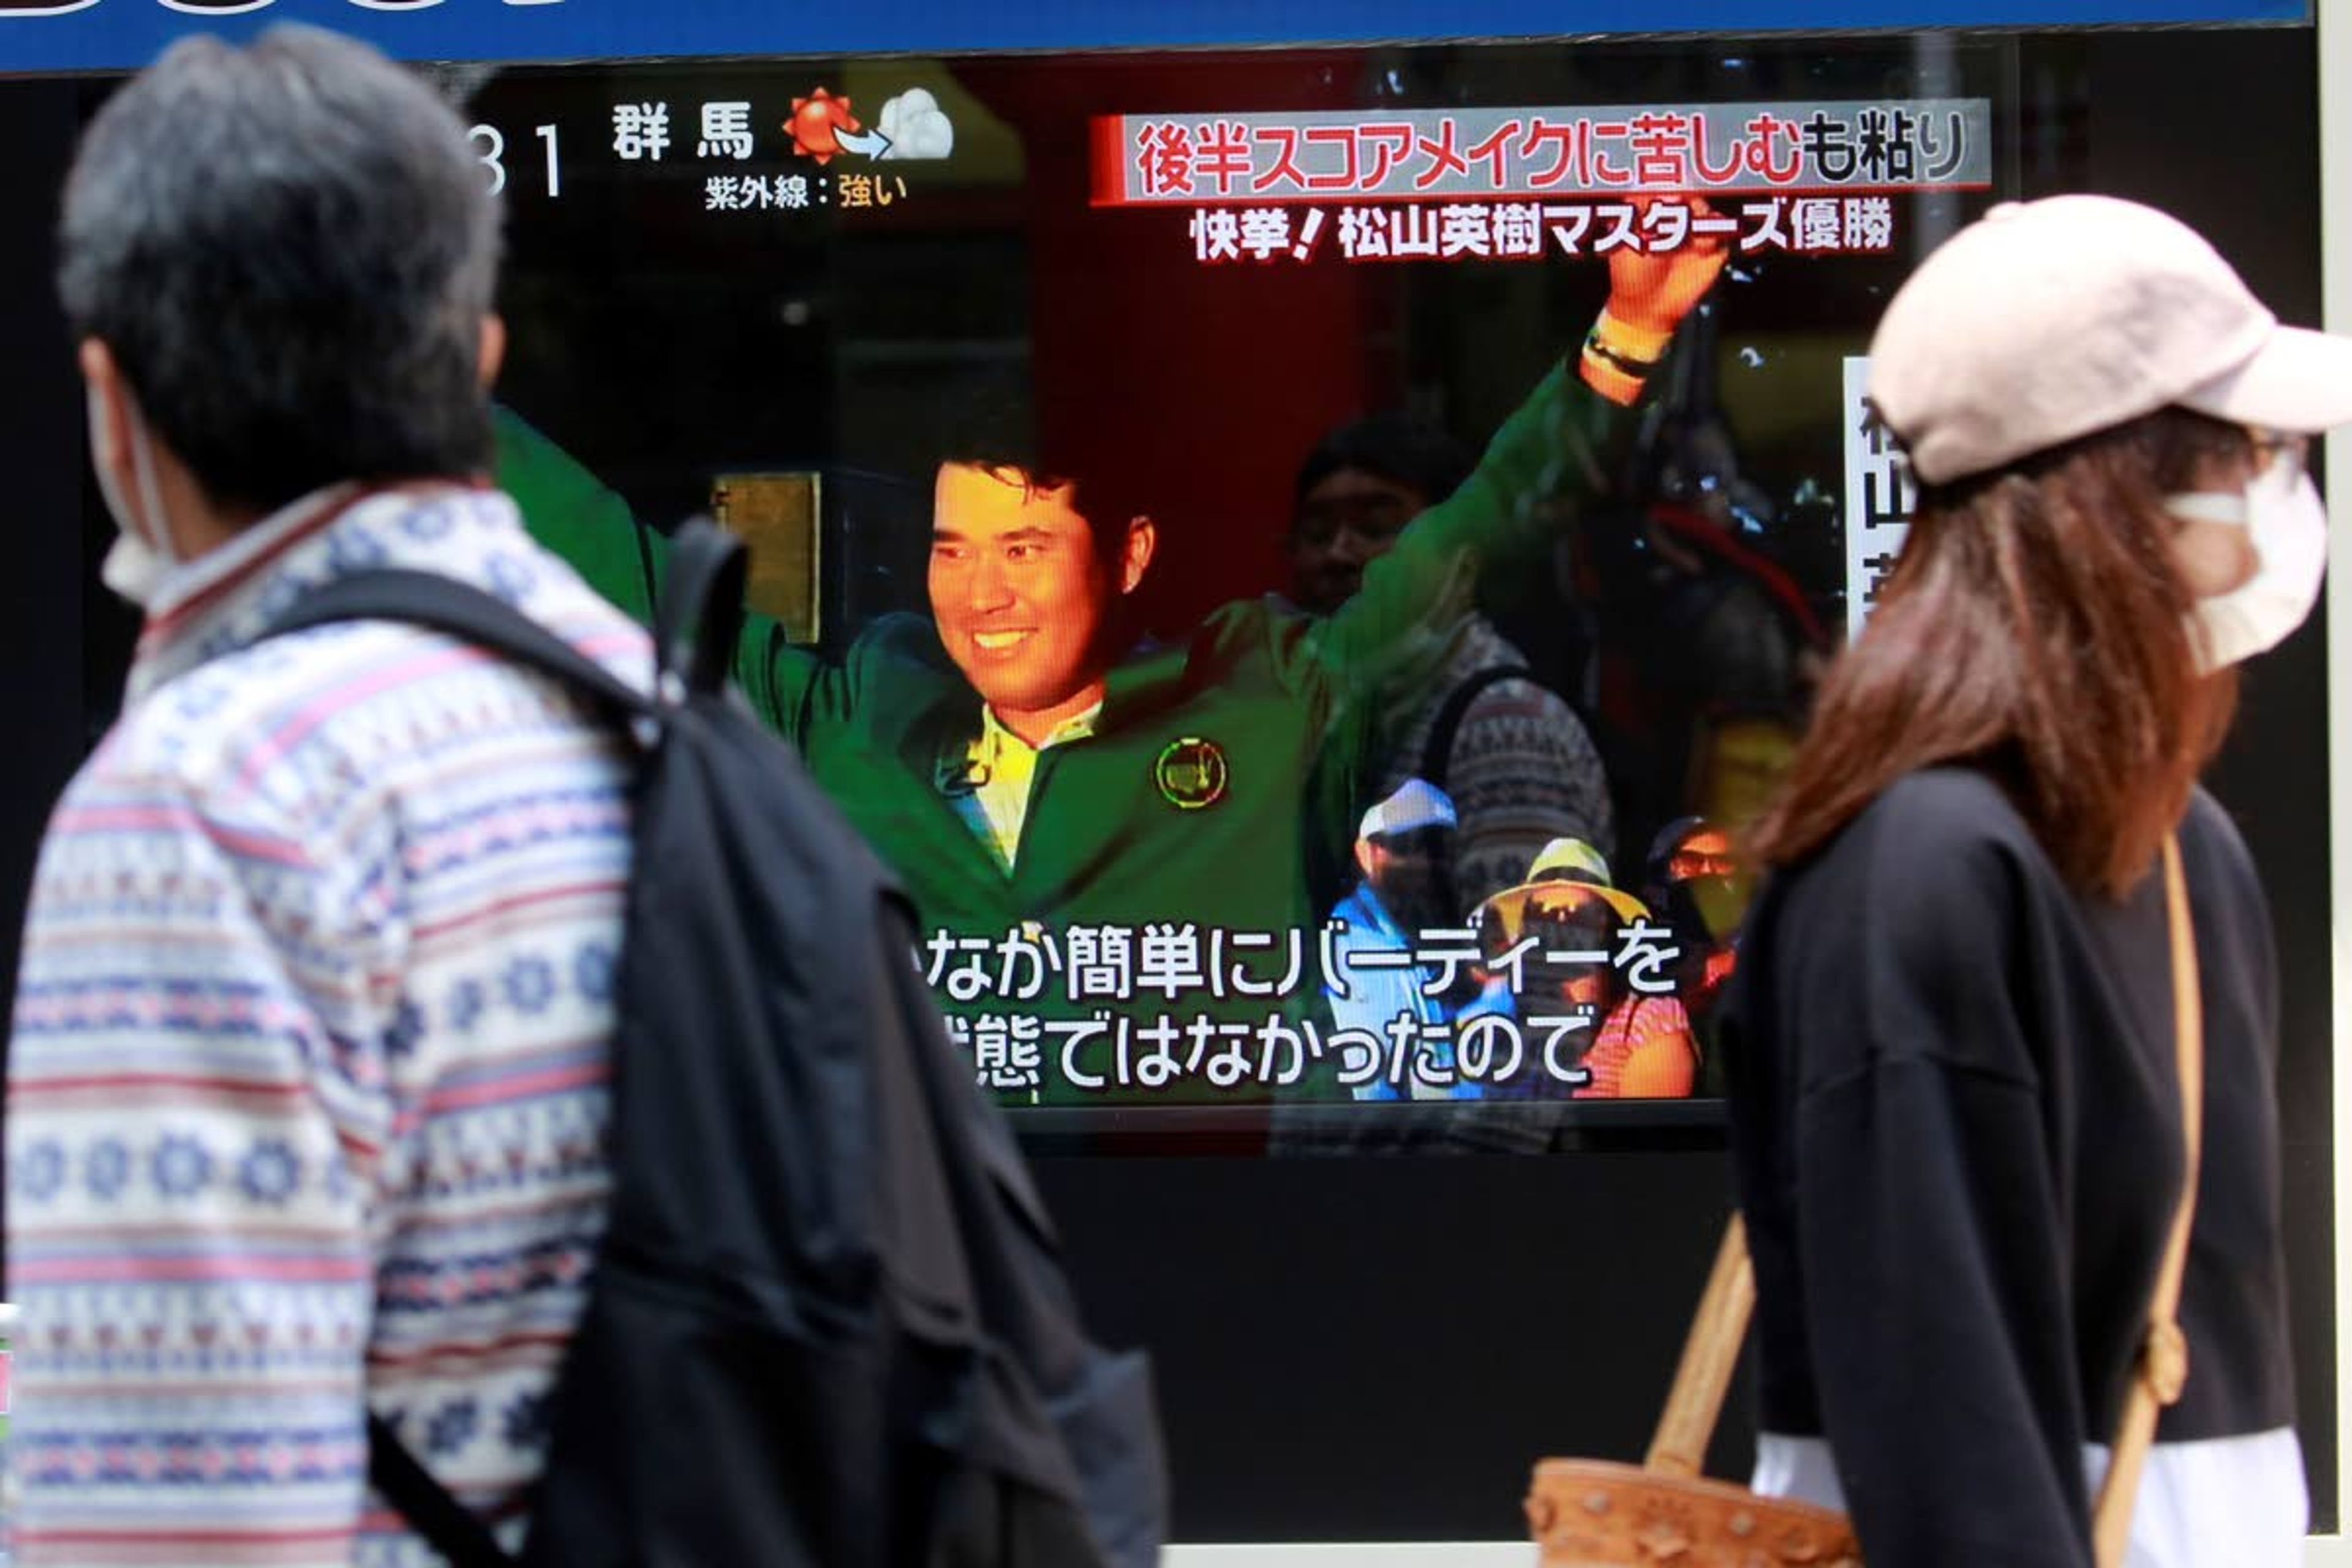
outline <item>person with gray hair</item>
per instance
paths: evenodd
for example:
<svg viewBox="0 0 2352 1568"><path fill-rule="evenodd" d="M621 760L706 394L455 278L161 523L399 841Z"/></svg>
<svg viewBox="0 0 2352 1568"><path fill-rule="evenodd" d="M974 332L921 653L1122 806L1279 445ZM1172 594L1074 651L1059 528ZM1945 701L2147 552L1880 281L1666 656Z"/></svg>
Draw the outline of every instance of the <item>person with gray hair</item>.
<svg viewBox="0 0 2352 1568"><path fill-rule="evenodd" d="M9 1061L8 1270L20 1309L14 1434L22 1563L408 1563L427 1553L368 1493L367 1415L383 1415L432 1474L508 1540L520 1539L542 1458L544 1408L605 1221L613 983L631 853L627 763L607 724L545 680L436 633L375 620L269 635L310 594L376 565L424 570L496 594L632 684L648 679L647 638L526 535L511 501L488 487L499 217L457 121L420 80L355 42L285 26L242 48L189 38L118 93L93 121L65 190L58 280L87 388L92 465L120 532L105 576L146 614L120 719L68 787L45 837L24 950Z"/></svg>

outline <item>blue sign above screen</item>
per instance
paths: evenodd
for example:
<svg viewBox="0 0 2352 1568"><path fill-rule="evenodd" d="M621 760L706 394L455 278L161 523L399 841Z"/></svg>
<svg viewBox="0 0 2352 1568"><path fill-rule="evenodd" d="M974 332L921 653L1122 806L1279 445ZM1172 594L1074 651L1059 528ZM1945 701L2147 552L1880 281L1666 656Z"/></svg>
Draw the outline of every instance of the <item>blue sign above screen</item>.
<svg viewBox="0 0 2352 1568"><path fill-rule="evenodd" d="M772 56L1365 42L1433 37L1520 37L1625 33L2063 26L2126 24L2307 22L2309 0L1454 0L1436 34L1426 0L1168 0L1161 4L1106 4L1104 0L864 0L790 8L758 0L0 0L0 71L121 69L144 64L176 36L200 30L243 37L283 19L312 22L364 37L396 57L415 59L569 60L667 56Z"/></svg>

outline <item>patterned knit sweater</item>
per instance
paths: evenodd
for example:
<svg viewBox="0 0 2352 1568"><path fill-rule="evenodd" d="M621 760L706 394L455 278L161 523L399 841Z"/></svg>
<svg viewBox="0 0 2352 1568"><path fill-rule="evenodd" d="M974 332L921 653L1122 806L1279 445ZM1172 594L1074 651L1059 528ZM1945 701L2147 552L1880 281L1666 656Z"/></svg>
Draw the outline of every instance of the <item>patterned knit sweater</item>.
<svg viewBox="0 0 2352 1568"><path fill-rule="evenodd" d="M1576 712L1555 693L1529 679L1509 678L1486 686L1471 700L1455 731L1443 783L1457 811L1456 892L1465 909L1523 880L1535 856L1555 837L1581 837L1606 857L1613 854L1613 816L1607 777L1595 744ZM1483 616L1464 616L1430 689L1433 697L1399 731L1387 773L1372 799L1384 799L1417 771L1448 694L1486 670L1526 666L1526 658Z"/></svg>
<svg viewBox="0 0 2352 1568"><path fill-rule="evenodd" d="M492 589L633 681L647 679L646 638L529 540L503 495L438 485L310 497L175 573L143 632L123 715L71 784L48 826L26 935L8 1069L8 1273L20 1307L14 1436L20 1563L406 1564L436 1561L366 1490L363 1400L394 1419L416 1454L462 1498L519 1536L522 1491L540 1468L542 1406L604 1221L612 985L629 854L625 766L606 730L551 683L436 635L388 623L341 625L257 644L256 636L307 587L376 563L422 567Z"/></svg>

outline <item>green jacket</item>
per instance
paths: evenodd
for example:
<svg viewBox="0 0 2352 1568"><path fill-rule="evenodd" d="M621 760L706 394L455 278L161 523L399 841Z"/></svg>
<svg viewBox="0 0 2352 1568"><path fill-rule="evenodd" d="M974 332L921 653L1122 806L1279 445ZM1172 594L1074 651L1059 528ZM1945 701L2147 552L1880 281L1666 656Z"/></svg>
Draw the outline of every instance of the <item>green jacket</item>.
<svg viewBox="0 0 2352 1568"><path fill-rule="evenodd" d="M1030 961L991 952L981 994L948 990L944 970L975 962L945 944L929 953L951 1014L1068 1019L1104 1011L1263 1022L1273 1002L1224 981L1237 965L1258 983L1286 979L1296 942L1300 971L1278 1004L1291 1018L1314 1013L1322 910L1311 900L1308 867L1341 853L1385 760L1388 715L1409 711L1496 559L1539 562L1560 522L1611 474L1632 420L1565 370L1555 370L1497 433L1476 470L1452 498L1414 520L1344 609L1317 621L1262 600L1224 605L1181 643L1139 650L1113 668L1094 735L1041 755L1022 840L1009 874L948 797L981 709L926 616L892 615L868 626L836 666L786 643L774 624L754 617L738 650L737 673L752 706L801 750L814 776L909 889L928 934L1001 944L1025 927L1055 934L1061 964L1038 997L990 994L1007 975L1025 991ZM499 481L520 503L531 531L628 612L646 619L663 569L658 539L635 525L620 499L510 415L500 422ZM1126 1004L1071 992L1067 940L1072 928L1124 928L1139 951L1147 926L1173 927L1179 952L1197 942L1204 973L1220 948L1217 982L1194 988L1167 978ZM1252 1091L1187 1074L1151 1098L1226 1098ZM1045 1100L1084 1100L1048 1070L1039 1089ZM1274 938L1270 948L1234 942L1247 932ZM1049 1069L1058 1047L1042 1039Z"/></svg>

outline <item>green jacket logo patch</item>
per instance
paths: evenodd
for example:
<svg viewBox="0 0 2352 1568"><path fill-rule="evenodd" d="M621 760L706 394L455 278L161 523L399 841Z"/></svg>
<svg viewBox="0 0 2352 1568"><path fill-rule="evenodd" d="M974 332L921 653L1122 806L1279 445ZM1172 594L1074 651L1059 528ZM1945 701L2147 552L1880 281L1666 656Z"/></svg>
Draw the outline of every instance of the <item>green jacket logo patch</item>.
<svg viewBox="0 0 2352 1568"><path fill-rule="evenodd" d="M1194 810L1210 806L1224 796L1229 782L1229 768L1224 751L1215 742L1195 737L1183 737L1171 742L1160 754L1154 764L1154 781L1162 796L1180 810Z"/></svg>

